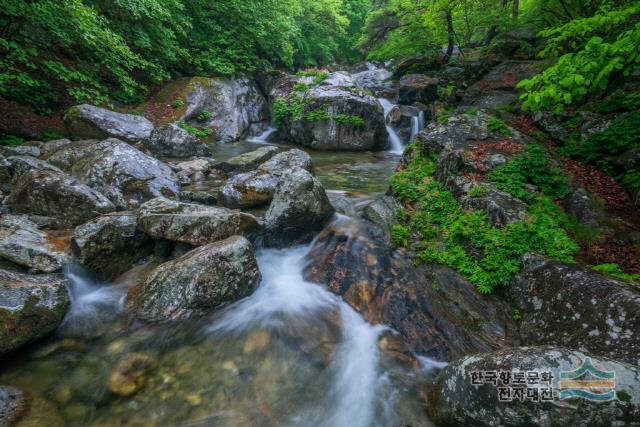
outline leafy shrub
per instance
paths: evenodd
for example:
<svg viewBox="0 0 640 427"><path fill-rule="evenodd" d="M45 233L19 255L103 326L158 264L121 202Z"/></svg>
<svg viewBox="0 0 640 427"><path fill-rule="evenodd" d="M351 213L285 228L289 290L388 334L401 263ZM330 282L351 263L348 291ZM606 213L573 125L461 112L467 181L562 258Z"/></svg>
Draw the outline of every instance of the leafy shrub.
<svg viewBox="0 0 640 427"><path fill-rule="evenodd" d="M391 236L392 240L396 246L405 246L408 244L408 240L411 234L411 230L408 227L396 224L392 226L391 232Z"/></svg>
<svg viewBox="0 0 640 427"><path fill-rule="evenodd" d="M195 118L197 121L202 123L208 121L211 117L211 113L208 111L202 111L198 113Z"/></svg>
<svg viewBox="0 0 640 427"><path fill-rule="evenodd" d="M185 104L184 100L180 99L176 99L172 104L172 108L177 109L183 108L186 104Z"/></svg>
<svg viewBox="0 0 640 427"><path fill-rule="evenodd" d="M16 146L20 145L24 143L24 139L16 136L14 135L4 133L0 133L0 146Z"/></svg>
<svg viewBox="0 0 640 427"><path fill-rule="evenodd" d="M308 91L309 87L304 83L299 82L301 83L296 83L293 88L293 90L297 92L301 92L305 93Z"/></svg>
<svg viewBox="0 0 640 427"><path fill-rule="evenodd" d="M640 274L629 274L624 272L618 264L612 263L607 263L594 266L593 267L594 270L601 272L622 280L636 282L636 284L640 284Z"/></svg>
<svg viewBox="0 0 640 427"><path fill-rule="evenodd" d="M294 95L288 98L279 98L275 100L273 110L274 108L274 122L277 127L285 120L298 120L302 117L304 110L304 100L298 95Z"/></svg>
<svg viewBox="0 0 640 427"><path fill-rule="evenodd" d="M306 121L312 122L329 120L330 116L326 108L320 108L309 112L304 115Z"/></svg>
<svg viewBox="0 0 640 427"><path fill-rule="evenodd" d="M361 117L353 115L340 114L336 114L333 119L337 122L335 123L344 124L350 124L356 126L364 126L364 121Z"/></svg>
<svg viewBox="0 0 640 427"><path fill-rule="evenodd" d="M502 228L492 227L485 213L478 211L465 212L459 202L434 179L435 161L415 154L405 169L393 175L392 184L394 194L404 203L413 207L400 226L413 231L420 240L412 246L421 261L445 264L458 271L475 285L481 293L491 292L497 286L506 284L521 267L521 255L527 252L540 253L569 263L578 247L570 238L564 229L567 220L560 208L544 195L533 200L528 210L526 219L509 224ZM408 236L405 229L397 227L394 240L398 244L405 244Z"/></svg>
<svg viewBox="0 0 640 427"><path fill-rule="evenodd" d="M603 114L619 112L637 111L640 110L640 92L617 92L606 99L597 103L594 107L594 111Z"/></svg>
<svg viewBox="0 0 640 427"><path fill-rule="evenodd" d="M186 131L190 134L198 138L205 138L213 134L213 130L209 128L197 128L190 125L184 121L180 121L178 124L180 128L184 129Z"/></svg>
<svg viewBox="0 0 640 427"><path fill-rule="evenodd" d="M567 177L563 175L560 168L553 166L545 150L537 144L529 144L524 151L505 164L497 167L488 175L488 180L494 184L497 188L510 194L522 200L530 202L536 199L535 194L527 190L527 185L532 185L545 195L555 198L565 198L570 192L569 183Z"/></svg>

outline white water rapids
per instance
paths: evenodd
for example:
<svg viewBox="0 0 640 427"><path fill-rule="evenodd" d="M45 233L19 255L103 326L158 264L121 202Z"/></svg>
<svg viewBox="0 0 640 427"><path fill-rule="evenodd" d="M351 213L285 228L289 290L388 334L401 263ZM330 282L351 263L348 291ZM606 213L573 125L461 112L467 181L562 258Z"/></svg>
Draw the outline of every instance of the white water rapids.
<svg viewBox="0 0 640 427"><path fill-rule="evenodd" d="M404 147L401 139L389 122L389 114L395 105L389 100L384 98L380 98L379 101L384 111L384 117L386 129L389 135L390 147L390 153L401 155L404 151Z"/></svg>

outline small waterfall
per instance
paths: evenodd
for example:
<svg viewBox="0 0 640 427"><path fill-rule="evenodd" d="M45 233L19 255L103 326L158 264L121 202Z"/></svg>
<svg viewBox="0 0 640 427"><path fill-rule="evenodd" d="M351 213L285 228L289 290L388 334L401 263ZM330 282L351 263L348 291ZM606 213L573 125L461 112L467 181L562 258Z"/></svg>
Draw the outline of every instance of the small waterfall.
<svg viewBox="0 0 640 427"><path fill-rule="evenodd" d="M386 129L389 135L389 139L391 147L390 152L394 154L402 154L404 150L403 144L400 138L393 128L390 124L388 118L389 113L395 105L388 100L384 98L380 98L379 101L384 111L384 117Z"/></svg>
<svg viewBox="0 0 640 427"><path fill-rule="evenodd" d="M411 120L411 130L410 143L414 139L417 134L424 129L425 123L425 118L424 111L420 111L418 115L419 116L412 117Z"/></svg>
<svg viewBox="0 0 640 427"><path fill-rule="evenodd" d="M246 140L249 142L256 143L266 143L268 139L269 136L274 133L277 129L273 127L269 127L269 128L264 131L264 132L257 136L250 137Z"/></svg>
<svg viewBox="0 0 640 427"><path fill-rule="evenodd" d="M418 123L419 131L423 130L425 127L425 113L424 111L420 111L418 115Z"/></svg>

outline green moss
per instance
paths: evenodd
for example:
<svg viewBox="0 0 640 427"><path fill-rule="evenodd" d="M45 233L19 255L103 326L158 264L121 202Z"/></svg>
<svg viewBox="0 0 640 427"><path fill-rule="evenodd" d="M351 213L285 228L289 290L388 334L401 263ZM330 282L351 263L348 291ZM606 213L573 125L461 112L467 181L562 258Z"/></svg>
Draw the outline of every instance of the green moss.
<svg viewBox="0 0 640 427"><path fill-rule="evenodd" d="M338 114L334 116L334 119L337 123L342 124L350 124L356 126L364 126L364 121L361 117L353 115L339 114Z"/></svg>
<svg viewBox="0 0 640 427"><path fill-rule="evenodd" d="M172 104L172 108L177 109L182 108L185 106L185 102L181 99L176 99Z"/></svg>
<svg viewBox="0 0 640 427"><path fill-rule="evenodd" d="M209 128L197 128L190 125L184 121L180 121L178 124L180 128L184 129L186 131L190 134L198 138L205 138L213 134L213 130Z"/></svg>
<svg viewBox="0 0 640 427"><path fill-rule="evenodd" d="M205 122L211 118L211 113L208 111L201 111L201 112L197 114L195 118L197 121L202 123Z"/></svg>
<svg viewBox="0 0 640 427"><path fill-rule="evenodd" d="M489 191L488 190L485 186L479 185L475 185L469 192L469 196L474 198L477 197L483 197L487 195Z"/></svg>
<svg viewBox="0 0 640 427"><path fill-rule="evenodd" d="M515 222L500 228L492 227L485 213L480 211L465 211L457 200L434 177L436 161L415 154L405 169L393 175L392 184L394 194L407 206L411 206L400 226L412 231L415 241L411 243L411 249L416 252L420 261L444 264L458 271L475 285L480 292L487 293L508 282L521 267L521 256L528 252L538 253L570 263L578 247L570 238L565 229L567 219L560 209L548 196L540 195L532 200L525 220ZM404 230L397 227L394 240L401 240L407 236Z"/></svg>
<svg viewBox="0 0 640 427"><path fill-rule="evenodd" d="M634 282L636 284L640 284L640 274L633 274L625 273L618 264L612 263L607 263L594 266L593 267L594 270L598 271L622 280Z"/></svg>
<svg viewBox="0 0 640 427"><path fill-rule="evenodd" d="M391 238L393 242L396 246L407 246L409 238L411 234L411 230L408 227L396 224L392 226L391 233Z"/></svg>
<svg viewBox="0 0 640 427"><path fill-rule="evenodd" d="M331 117L328 112L326 108L321 107L315 110L308 112L304 115L305 120L309 121L310 122L325 121L330 119Z"/></svg>

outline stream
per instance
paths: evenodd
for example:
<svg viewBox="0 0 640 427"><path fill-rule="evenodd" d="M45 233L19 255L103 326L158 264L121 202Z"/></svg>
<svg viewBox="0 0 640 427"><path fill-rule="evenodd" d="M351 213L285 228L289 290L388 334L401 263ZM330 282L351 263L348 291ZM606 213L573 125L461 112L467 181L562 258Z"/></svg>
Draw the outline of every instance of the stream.
<svg viewBox="0 0 640 427"><path fill-rule="evenodd" d="M129 318L122 307L125 293L151 265L138 266L111 284L98 283L78 267L70 265L64 271L71 283L72 308L55 336L33 346L9 361L0 374L0 384L14 384L27 392L38 415L36 421L18 425L80 426L293 426L356 427L410 425L429 426L418 390L422 374L408 368L379 349L378 340L387 327L370 325L346 303L320 285L305 281L302 273L311 244L279 250L258 248L257 257L263 278L259 287L252 295L229 306L204 319L157 325L141 324ZM338 194L361 203L385 191L399 157L393 153L339 153L310 151L317 175L329 194ZM218 161L258 148L265 140L255 138L236 144L217 144L212 155ZM143 386L130 395L127 388L131 383ZM440 367L423 358L425 368ZM206 191L210 184L204 183L198 189ZM112 393L121 387L120 395Z"/></svg>

